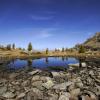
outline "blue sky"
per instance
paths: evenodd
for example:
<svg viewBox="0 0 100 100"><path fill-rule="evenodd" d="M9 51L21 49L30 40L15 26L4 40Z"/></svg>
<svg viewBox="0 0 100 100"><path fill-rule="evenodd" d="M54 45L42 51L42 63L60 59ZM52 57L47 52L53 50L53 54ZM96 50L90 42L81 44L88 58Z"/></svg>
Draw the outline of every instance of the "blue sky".
<svg viewBox="0 0 100 100"><path fill-rule="evenodd" d="M50 49L66 47L73 47L75 44L84 42L87 38L91 37L94 33L100 31L100 0L0 0L0 44L6 45L7 44L11 43L15 43L17 47L21 47L26 48L28 43L31 42L32 42L34 48L37 49L41 49L50 48Z"/></svg>

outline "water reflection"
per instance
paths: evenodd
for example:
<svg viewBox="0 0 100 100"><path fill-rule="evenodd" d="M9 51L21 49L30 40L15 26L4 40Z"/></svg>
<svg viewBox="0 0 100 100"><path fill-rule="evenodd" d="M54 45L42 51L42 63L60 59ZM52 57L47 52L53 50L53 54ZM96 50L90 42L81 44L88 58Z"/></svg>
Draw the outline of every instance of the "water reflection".
<svg viewBox="0 0 100 100"><path fill-rule="evenodd" d="M27 62L27 66L30 66L31 68L32 64L32 59L28 59Z"/></svg>
<svg viewBox="0 0 100 100"><path fill-rule="evenodd" d="M62 61L66 60L65 59L65 57L62 57Z"/></svg>
<svg viewBox="0 0 100 100"><path fill-rule="evenodd" d="M49 62L48 57L46 57L45 60L46 64L50 63Z"/></svg>
<svg viewBox="0 0 100 100"><path fill-rule="evenodd" d="M35 68L44 69L48 69L46 68L53 66L51 67L62 68L67 68L68 66L68 64L72 64L80 62L79 61L79 60L75 58L61 57L44 57L46 58L34 59L27 59L19 60L21 59L14 60L10 62L9 67L12 68L19 69L20 68L27 67L29 69ZM80 65L81 67L81 64Z"/></svg>

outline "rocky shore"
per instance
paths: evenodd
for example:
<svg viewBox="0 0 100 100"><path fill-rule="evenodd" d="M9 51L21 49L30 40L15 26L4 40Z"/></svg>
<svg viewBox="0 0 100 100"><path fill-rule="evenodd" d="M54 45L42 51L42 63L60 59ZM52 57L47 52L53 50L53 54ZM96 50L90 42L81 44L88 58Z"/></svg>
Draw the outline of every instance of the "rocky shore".
<svg viewBox="0 0 100 100"><path fill-rule="evenodd" d="M53 71L45 71L37 69L30 70L22 70L11 73L4 74L7 72L1 73L0 74L0 100L100 100L100 66L90 66L86 65L79 67L78 65L76 66L70 65L70 67L65 71L61 71L57 72Z"/></svg>

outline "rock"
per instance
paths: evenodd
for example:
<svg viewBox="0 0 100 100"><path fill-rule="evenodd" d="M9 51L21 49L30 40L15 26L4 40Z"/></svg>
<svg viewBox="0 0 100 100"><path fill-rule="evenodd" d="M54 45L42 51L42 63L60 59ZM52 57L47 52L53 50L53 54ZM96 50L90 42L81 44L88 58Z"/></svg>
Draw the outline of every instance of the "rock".
<svg viewBox="0 0 100 100"><path fill-rule="evenodd" d="M64 96L66 95L61 95L58 100L69 100L69 97Z"/></svg>
<svg viewBox="0 0 100 100"><path fill-rule="evenodd" d="M7 92L2 95L2 96L8 99L11 99L15 97L16 95L13 93L11 92Z"/></svg>
<svg viewBox="0 0 100 100"><path fill-rule="evenodd" d="M5 85L4 87L0 87L0 95L1 95L7 91L7 87Z"/></svg>
<svg viewBox="0 0 100 100"><path fill-rule="evenodd" d="M49 89L54 86L54 84L52 80L48 80L47 82L42 84L42 86L46 88L47 89Z"/></svg>
<svg viewBox="0 0 100 100"><path fill-rule="evenodd" d="M28 86L29 86L30 82L31 81L27 80L23 82L22 85L23 87Z"/></svg>
<svg viewBox="0 0 100 100"><path fill-rule="evenodd" d="M71 82L64 82L66 83L56 84L53 88L53 89L62 90L67 90L65 89L73 83Z"/></svg>
<svg viewBox="0 0 100 100"><path fill-rule="evenodd" d="M18 73L13 73L9 75L9 79L14 79L20 74Z"/></svg>
<svg viewBox="0 0 100 100"><path fill-rule="evenodd" d="M85 90L84 93L84 94L88 94L91 98L91 100L97 100L96 95L93 93L89 91Z"/></svg>
<svg viewBox="0 0 100 100"><path fill-rule="evenodd" d="M75 85L74 84L70 84L72 85L68 86L68 90L69 92L73 90L74 88L75 90Z"/></svg>
<svg viewBox="0 0 100 100"><path fill-rule="evenodd" d="M48 100L58 100L58 95L56 94L50 94L50 96Z"/></svg>
<svg viewBox="0 0 100 100"><path fill-rule="evenodd" d="M40 76L38 75L35 76L33 76L32 81L32 82L35 81L39 81L40 80Z"/></svg>
<svg viewBox="0 0 100 100"><path fill-rule="evenodd" d="M59 73L60 72L51 72L53 77L61 77Z"/></svg>
<svg viewBox="0 0 100 100"><path fill-rule="evenodd" d="M89 70L89 75L94 76L94 73L92 69L90 72Z"/></svg>
<svg viewBox="0 0 100 100"><path fill-rule="evenodd" d="M33 82L32 85L34 87L38 88L39 90L43 90L44 89L42 85L43 84L42 81L35 81L37 82Z"/></svg>
<svg viewBox="0 0 100 100"><path fill-rule="evenodd" d="M65 92L61 94L58 100L69 100L70 96L71 97L70 93L66 92Z"/></svg>
<svg viewBox="0 0 100 100"><path fill-rule="evenodd" d="M70 92L71 96L72 96L75 97L73 96L77 97L80 93L80 88L76 88L78 89L75 89L71 91Z"/></svg>
<svg viewBox="0 0 100 100"><path fill-rule="evenodd" d="M57 77L64 77L65 76L64 72L51 72L51 73L54 78Z"/></svg>
<svg viewBox="0 0 100 100"><path fill-rule="evenodd" d="M25 93L20 93L17 97L17 99L21 99L21 98L25 97Z"/></svg>
<svg viewBox="0 0 100 100"><path fill-rule="evenodd" d="M76 82L75 85L77 88L83 88L83 83L81 82Z"/></svg>
<svg viewBox="0 0 100 100"><path fill-rule="evenodd" d="M27 73L30 75L34 75L40 72L41 71L37 69L37 70Z"/></svg>
<svg viewBox="0 0 100 100"><path fill-rule="evenodd" d="M36 88L32 88L32 93L35 99L32 100L44 99L43 98L43 94L40 90Z"/></svg>
<svg viewBox="0 0 100 100"><path fill-rule="evenodd" d="M74 64L68 64L68 66L76 67L80 67L80 64L78 63ZM87 66L86 63L81 63L82 67L86 67Z"/></svg>

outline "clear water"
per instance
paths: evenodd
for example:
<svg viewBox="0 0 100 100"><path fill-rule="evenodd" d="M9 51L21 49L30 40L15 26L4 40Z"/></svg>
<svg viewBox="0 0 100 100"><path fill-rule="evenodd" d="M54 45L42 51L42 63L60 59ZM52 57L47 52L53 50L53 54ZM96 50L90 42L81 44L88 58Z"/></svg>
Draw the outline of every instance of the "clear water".
<svg viewBox="0 0 100 100"><path fill-rule="evenodd" d="M17 59L12 61L8 64L8 68L13 69L18 69L30 67L31 68L46 69L50 68L51 67L56 67L67 68L68 66L68 64L72 64L80 62L79 61L79 60L75 58L72 58L68 57L70 58L66 57L49 57L45 58L33 59L24 59L26 60Z"/></svg>

